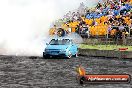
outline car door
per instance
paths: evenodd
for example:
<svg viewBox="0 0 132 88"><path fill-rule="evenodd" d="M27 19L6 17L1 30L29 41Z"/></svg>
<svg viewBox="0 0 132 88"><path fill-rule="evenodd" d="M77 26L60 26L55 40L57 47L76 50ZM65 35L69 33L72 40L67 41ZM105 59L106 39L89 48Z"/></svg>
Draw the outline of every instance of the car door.
<svg viewBox="0 0 132 88"><path fill-rule="evenodd" d="M71 40L71 42L72 54L75 55L77 50L76 46Z"/></svg>
<svg viewBox="0 0 132 88"><path fill-rule="evenodd" d="M78 51L78 48L76 44L74 44L74 53L75 55Z"/></svg>
<svg viewBox="0 0 132 88"><path fill-rule="evenodd" d="M74 49L72 41L70 39L69 49L73 56L74 50L73 47Z"/></svg>

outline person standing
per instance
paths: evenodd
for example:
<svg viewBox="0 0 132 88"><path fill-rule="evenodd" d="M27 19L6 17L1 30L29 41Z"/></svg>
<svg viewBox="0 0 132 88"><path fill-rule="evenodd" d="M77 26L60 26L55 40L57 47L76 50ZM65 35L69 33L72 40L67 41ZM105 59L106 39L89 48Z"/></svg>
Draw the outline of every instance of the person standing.
<svg viewBox="0 0 132 88"><path fill-rule="evenodd" d="M123 45L126 45L126 34L125 30L123 30L122 35Z"/></svg>

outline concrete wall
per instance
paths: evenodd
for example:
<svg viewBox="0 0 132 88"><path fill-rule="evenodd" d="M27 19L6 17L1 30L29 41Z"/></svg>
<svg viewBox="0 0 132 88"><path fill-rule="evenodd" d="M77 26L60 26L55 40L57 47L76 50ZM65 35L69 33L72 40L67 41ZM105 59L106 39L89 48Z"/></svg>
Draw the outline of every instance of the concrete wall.
<svg viewBox="0 0 132 88"><path fill-rule="evenodd" d="M93 44L91 45L100 44L117 44L122 45L123 43L123 41L122 40L118 41L114 41L113 39L109 39L103 38L96 39L92 38L94 39L83 39L84 43L87 44ZM132 45L132 38L128 38L126 41L126 45Z"/></svg>
<svg viewBox="0 0 132 88"><path fill-rule="evenodd" d="M123 58L131 58L132 60L132 51L121 51L107 50L103 50L89 49L79 49L80 54L82 55L93 56L97 56L110 57Z"/></svg>

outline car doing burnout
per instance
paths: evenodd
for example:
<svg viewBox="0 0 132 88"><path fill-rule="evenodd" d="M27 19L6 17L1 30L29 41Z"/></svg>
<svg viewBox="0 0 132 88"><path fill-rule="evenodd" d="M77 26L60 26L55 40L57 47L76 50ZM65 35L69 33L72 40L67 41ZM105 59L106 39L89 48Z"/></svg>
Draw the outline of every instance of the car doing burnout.
<svg viewBox="0 0 132 88"><path fill-rule="evenodd" d="M43 53L43 57L45 58L49 58L55 56L59 56L63 57L70 58L73 56L77 57L78 52L78 48L76 44L74 43L73 43L72 39L52 39L48 45L47 43L47 47L46 47L44 52Z"/></svg>

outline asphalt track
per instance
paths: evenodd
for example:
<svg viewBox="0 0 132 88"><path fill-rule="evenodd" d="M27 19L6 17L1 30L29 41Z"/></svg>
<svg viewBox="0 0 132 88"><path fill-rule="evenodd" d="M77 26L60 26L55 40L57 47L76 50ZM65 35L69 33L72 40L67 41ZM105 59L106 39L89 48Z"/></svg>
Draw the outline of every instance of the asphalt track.
<svg viewBox="0 0 132 88"><path fill-rule="evenodd" d="M37 57L17 56L2 56L1 54L0 59L0 88L46 88L44 87L51 88L73 88L71 87L78 88L122 88L132 88L132 82L129 84L87 84L83 85L83 86L77 83L76 78L76 70L75 70L78 65L81 65L86 68L87 72L87 73L92 74L114 74L114 73L118 74L126 73L132 75L132 59L121 59L113 58L95 57L79 56L78 58L66 59L44 59L41 57Z"/></svg>

